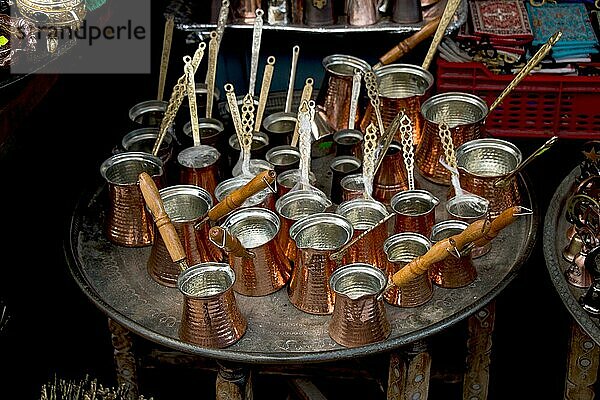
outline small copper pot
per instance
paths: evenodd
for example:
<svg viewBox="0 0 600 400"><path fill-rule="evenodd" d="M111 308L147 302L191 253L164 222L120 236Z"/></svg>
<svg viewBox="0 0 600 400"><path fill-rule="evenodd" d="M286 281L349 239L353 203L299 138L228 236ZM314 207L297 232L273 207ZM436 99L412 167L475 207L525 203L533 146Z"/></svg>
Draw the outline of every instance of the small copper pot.
<svg viewBox="0 0 600 400"><path fill-rule="evenodd" d="M158 187L162 187L163 163L159 158L145 152L125 152L111 156L100 165L100 173L108 184L109 206L106 218L106 234L109 240L118 245L129 247L142 247L152 245L155 235L153 218L145 203L138 181L139 173L145 172L152 177Z"/></svg>
<svg viewBox="0 0 600 400"><path fill-rule="evenodd" d="M520 204L521 196L518 185L517 176L512 177L505 187L496 187L494 183L510 174L521 163L522 155L519 149L513 144L504 140L492 138L470 140L456 149L456 157L461 188L466 191L487 199L489 203L489 212L491 217L495 218L506 209Z"/></svg>
<svg viewBox="0 0 600 400"><path fill-rule="evenodd" d="M337 207L336 213L341 215L351 222L354 230L353 239L357 237L377 224L389 214L385 206L381 203L374 200L360 198L343 202ZM388 238L387 224L381 224L362 239L353 244L347 251L342 260L343 264L348 264L360 262L368 264L384 270L386 269L386 256L383 250L383 243Z"/></svg>
<svg viewBox="0 0 600 400"><path fill-rule="evenodd" d="M335 301L333 313L328 329L330 337L337 343L346 347L355 347L383 341L389 336L391 329L386 313L385 306L382 295L387 285L387 277L384 272L368 264L360 263L355 263L340 267L332 275L330 279L330 286L335 294Z"/></svg>
<svg viewBox="0 0 600 400"><path fill-rule="evenodd" d="M160 189L159 193L167 213L185 250L187 262L193 265L204 262L220 262L223 258L221 251L208 241L209 224L205 224L198 230L194 228L195 224L202 219L213 205L212 197L205 189L192 185L175 185ZM149 274L157 283L169 287L176 287L178 277L181 271L179 264L172 261L161 235L157 235L153 243L147 263L147 270Z"/></svg>
<svg viewBox="0 0 600 400"><path fill-rule="evenodd" d="M237 176L220 182L215 189L214 196L219 203L228 195L248 183L253 178L243 175L241 176ZM269 187L267 187L244 201L240 207L241 208L252 207L257 206L266 208L271 210L275 210L275 196Z"/></svg>
<svg viewBox="0 0 600 400"><path fill-rule="evenodd" d="M362 173L357 174L351 174L346 176L341 180L340 184L342 192L342 200L347 201L358 198L364 198L365 192L363 177Z"/></svg>
<svg viewBox="0 0 600 400"><path fill-rule="evenodd" d="M299 179L299 169L293 169L291 170L285 171L277 175L277 194L278 198L280 198L287 193L298 183ZM316 182L316 177L313 172L309 172L309 183L313 186Z"/></svg>
<svg viewBox="0 0 600 400"><path fill-rule="evenodd" d="M400 192L408 189L408 177L403 157L403 152L400 144L394 141L391 144L384 157L381 165L374 177L373 182L373 193L372 195L374 199L383 203L389 206L393 196Z"/></svg>
<svg viewBox="0 0 600 400"><path fill-rule="evenodd" d="M264 208L250 207L234 211L221 226L238 239L244 248L253 253L253 258L235 256L229 253L229 263L233 268L237 279L233 286L235 292L248 296L264 296L275 292L283 287L288 282L291 272L291 267L288 259L284 254L277 237L280 227L279 217L273 212Z"/></svg>
<svg viewBox="0 0 600 400"><path fill-rule="evenodd" d="M353 156L344 155L335 157L332 159L329 167L332 174L331 189L330 198L334 204L339 204L343 201L342 197L341 180L348 175L357 173L361 171L362 165L361 160Z"/></svg>
<svg viewBox="0 0 600 400"><path fill-rule="evenodd" d="M416 65L408 64L389 64L376 69L375 74L377 78L380 103L380 110L385 130L389 127L392 121L400 111L404 111L412 123L413 127L413 142L415 146L420 143L424 127L424 120L421 111L421 105L431 94L434 78L430 72ZM361 124L361 128L364 132L370 123L377 125L377 121L373 106L368 103ZM398 131L395 137L396 141L401 142L400 132Z"/></svg>
<svg viewBox="0 0 600 400"><path fill-rule="evenodd" d="M414 232L419 233L426 237L430 235L435 222L435 210L440 200L428 191L419 189L408 190L397 193L391 200L390 206L396 214L395 218L394 229L394 233L409 232Z"/></svg>
<svg viewBox="0 0 600 400"><path fill-rule="evenodd" d="M474 281L477 276L477 272L473 264L470 252L469 250L458 257L452 254L441 261L432 264L428 271L429 276L433 283L441 287L448 288L458 288L468 285ZM468 227L468 223L456 220L448 220L437 223L433 227L431 237L431 243L434 244L451 236L458 234Z"/></svg>
<svg viewBox="0 0 600 400"><path fill-rule="evenodd" d="M411 232L405 232L391 235L384 243L384 251L387 256L388 263L387 274L390 283L393 275L416 257L424 255L431 247L431 243L428 238L420 234ZM415 307L424 304L432 298L433 294L433 284L427 273L420 275L401 287L393 285L384 293L385 300L390 304L401 307Z"/></svg>
<svg viewBox="0 0 600 400"><path fill-rule="evenodd" d="M254 132L253 134L250 153L250 158L255 160L264 159L265 156L270 143L267 134L260 132ZM233 169L240 160L240 145L236 134L234 134L229 137L228 141L229 151L228 150L230 168Z"/></svg>
<svg viewBox="0 0 600 400"><path fill-rule="evenodd" d="M265 117L262 124L264 131L267 135L271 146L275 146L290 145L297 122L297 115L296 113L280 111L281 112L276 112Z"/></svg>
<svg viewBox="0 0 600 400"><path fill-rule="evenodd" d="M244 334L247 328L247 321L238 308L233 288L235 281L235 274L229 265L222 263L211 263L197 264L184 270L180 275L177 282L177 287L183 295L183 307L181 323L179 334L181 340L203 347L214 348L225 348L237 342Z"/></svg>
<svg viewBox="0 0 600 400"><path fill-rule="evenodd" d="M290 170L297 169L299 168L300 154L298 148L290 145L281 145L279 146L275 146L268 150L265 156L266 161L273 165L276 173L279 175L284 172Z"/></svg>
<svg viewBox="0 0 600 400"><path fill-rule="evenodd" d="M352 156L362 161L363 153L362 145L364 138L362 132L356 129L344 129L333 134L333 142L335 146L335 153L336 157L343 156Z"/></svg>
<svg viewBox="0 0 600 400"><path fill-rule="evenodd" d="M145 153L152 154L153 147L159 135L159 128L151 127L146 127L133 130L124 135L121 141L121 146L124 151L144 152ZM157 154L163 163L163 168L167 165L171 158L173 153L173 140L171 134L166 134L160 146Z"/></svg>
<svg viewBox="0 0 600 400"><path fill-rule="evenodd" d="M136 104L129 109L128 115L133 127L137 128L142 127L153 127L158 128L161 124L163 118L167 108L168 102L159 100L147 100Z"/></svg>
<svg viewBox="0 0 600 400"><path fill-rule="evenodd" d="M180 184L186 184L195 185L207 190L212 195L215 202L217 198L214 196L215 190L221 178L219 170L221 155L215 147L207 145L200 145L186 148L180 151L177 157L177 160L180 167Z"/></svg>
<svg viewBox="0 0 600 400"><path fill-rule="evenodd" d="M349 242L353 235L353 229L351 223L342 216L331 213L317 213L301 219L293 224L290 228L289 235L296 245L298 250L294 267L288 290L288 296L292 304L299 309L307 313L321 315L332 314L334 306L334 293L330 286L329 281L337 265L328 257L333 253Z"/></svg>
<svg viewBox="0 0 600 400"><path fill-rule="evenodd" d="M421 113L425 122L424 125L422 139L415 150L415 166L423 177L435 183L446 185L450 184L450 173L439 161L440 157L444 155L443 147L439 135L439 125L445 121L450 129L453 145L455 149L467 142L483 137L484 127L484 122L489 110L486 102L476 95L459 92L447 92L435 95L425 100L421 106Z"/></svg>
<svg viewBox="0 0 600 400"><path fill-rule="evenodd" d="M220 120L213 118L198 118L198 124L201 144L215 147L220 153L225 154L229 151L226 145L226 133L224 125ZM193 134L190 120L183 125L183 131L187 146L193 146Z"/></svg>

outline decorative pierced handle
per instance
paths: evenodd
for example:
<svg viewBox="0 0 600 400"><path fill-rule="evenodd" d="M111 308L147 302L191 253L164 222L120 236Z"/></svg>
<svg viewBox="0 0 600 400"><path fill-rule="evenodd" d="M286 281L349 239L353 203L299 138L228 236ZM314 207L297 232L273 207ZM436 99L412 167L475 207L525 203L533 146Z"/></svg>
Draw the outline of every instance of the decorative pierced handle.
<svg viewBox="0 0 600 400"><path fill-rule="evenodd" d="M293 98L295 83L295 79L298 61L300 48L298 45L295 45L292 50L292 58L291 62L290 75L288 85L288 90L286 96L286 100L284 112L290 113L292 109Z"/></svg>
<svg viewBox="0 0 600 400"><path fill-rule="evenodd" d="M159 135L156 140L153 147L152 154L156 156L169 128L171 128L178 110L183 100L185 89L186 91L186 85L187 75L184 73L178 80L173 90L163 118L160 125ZM206 46L205 42L201 42L198 47L193 56L191 62L193 68L193 72L195 73L204 55L204 51Z"/></svg>
<svg viewBox="0 0 600 400"><path fill-rule="evenodd" d="M264 13L263 9L258 8L255 12L256 17L254 21L253 31L252 50L251 61L250 76L249 89L248 93L252 96L256 95L255 94L255 90L259 56L262 35L263 21L262 17Z"/></svg>
<svg viewBox="0 0 600 400"><path fill-rule="evenodd" d="M216 33L217 31L218 44L217 49L219 48L221 43L228 17L230 4L229 0L222 0L217 22Z"/></svg>
<svg viewBox="0 0 600 400"><path fill-rule="evenodd" d="M364 77L365 81L365 85L367 90L367 94L376 116L377 122L377 126L382 137L385 130L380 109L380 102L378 89L378 85L376 77L372 70L367 70Z"/></svg>
<svg viewBox="0 0 600 400"><path fill-rule="evenodd" d="M455 154L455 150L449 126L445 120L440 122L438 128L439 128L438 132L442 145L444 153L445 161L451 168L456 169L457 167L457 162Z"/></svg>
<svg viewBox="0 0 600 400"><path fill-rule="evenodd" d="M193 68L191 64L191 57L185 55L183 58L184 64L185 62L184 68L187 78L187 94L190 112L191 124L192 130L192 134L194 146L199 146L201 145L198 121L197 105L195 91L195 86L194 73Z"/></svg>
<svg viewBox="0 0 600 400"><path fill-rule="evenodd" d="M162 101L163 99L166 80L167 71L168 67L171 48L173 34L174 24L174 14L169 14L166 18L164 34L163 40L163 44L159 77L159 84L158 89L157 100Z"/></svg>
<svg viewBox="0 0 600 400"><path fill-rule="evenodd" d="M215 86L215 82L217 63L217 57L219 44L218 41L218 34L216 31L212 31L210 35L209 47L208 64L206 79L205 83L207 88L206 111L206 118L212 118L213 104Z"/></svg>
<svg viewBox="0 0 600 400"><path fill-rule="evenodd" d="M400 121L400 127L399 127L401 138L401 142L403 153L403 157L408 178L408 184L409 190L415 190L414 171L414 158L413 135L413 125L411 120L405 113Z"/></svg>
<svg viewBox="0 0 600 400"><path fill-rule="evenodd" d="M244 130L242 125L242 121L237 103L237 98L232 84L228 83L224 87L226 93L226 97L232 120L238 141L240 144L240 149L243 138L243 134Z"/></svg>
<svg viewBox="0 0 600 400"><path fill-rule="evenodd" d="M363 178L365 193L365 198L370 199L372 198L373 182L376 158L377 140L377 129L371 122L366 129L364 137L363 171Z"/></svg>
<svg viewBox="0 0 600 400"><path fill-rule="evenodd" d="M314 80L310 77L306 79L304 88L301 95L300 104L310 101L312 95ZM297 120L295 127L294 133L291 142L291 146L296 147L298 142L299 136L299 127L300 123Z"/></svg>
<svg viewBox="0 0 600 400"><path fill-rule="evenodd" d="M267 59L267 63L264 69L259 100L254 127L254 131L256 132L260 131L265 108L267 102L268 96L273 74L275 61L275 57L269 56Z"/></svg>
<svg viewBox="0 0 600 400"><path fill-rule="evenodd" d="M302 187L307 187L310 183L309 178L310 170L311 148L311 138L312 118L314 114L314 101L302 101L300 105L298 116L299 128L299 151L300 155L299 166L299 182Z"/></svg>
<svg viewBox="0 0 600 400"><path fill-rule="evenodd" d="M254 122L254 110L255 110L253 98L251 94L248 94L243 97L241 118L242 126L242 139L240 143L242 158L242 170L243 174L248 175L250 174L250 166L251 148L253 136Z"/></svg>

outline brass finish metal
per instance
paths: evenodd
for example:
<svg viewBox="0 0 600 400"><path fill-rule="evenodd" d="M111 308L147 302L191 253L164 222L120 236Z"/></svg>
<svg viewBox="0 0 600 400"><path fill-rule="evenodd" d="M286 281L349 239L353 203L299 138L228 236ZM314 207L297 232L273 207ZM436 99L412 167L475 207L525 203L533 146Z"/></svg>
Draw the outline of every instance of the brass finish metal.
<svg viewBox="0 0 600 400"><path fill-rule="evenodd" d="M253 99L255 93L256 83L256 79L258 68L259 55L262 35L263 19L264 11L260 8L255 9L255 17L253 26L252 49L250 72L249 88L248 93Z"/></svg>
<svg viewBox="0 0 600 400"><path fill-rule="evenodd" d="M161 101L163 100L166 78L167 71L168 67L173 34L174 22L174 14L169 14L166 18L163 37L163 45L161 57L161 62L159 76L159 83L158 87L157 100Z"/></svg>
<svg viewBox="0 0 600 400"><path fill-rule="evenodd" d="M447 27L450 21L454 15L461 1L462 0L447 0L446 6L439 22L433 38L427 53L422 64L422 69L428 70L436 52L439 45L444 36Z"/></svg>
<svg viewBox="0 0 600 400"><path fill-rule="evenodd" d="M302 91L300 101L300 105L306 102L307 104L311 100L312 96L313 87L314 79L309 77L305 80L305 84ZM298 143L300 123L299 118L297 119L293 135L292 137L291 146L296 147Z"/></svg>
<svg viewBox="0 0 600 400"><path fill-rule="evenodd" d="M260 131L262 124L264 112L266 106L274 69L274 65L276 60L272 55L267 58L267 62L264 68L263 76L256 115L254 129L255 132Z"/></svg>
<svg viewBox="0 0 600 400"><path fill-rule="evenodd" d="M382 203L389 205L393 196L400 192L408 189L408 178L406 173L400 145L395 142L389 146L388 151L382 159L381 167L375 174L373 185L373 198Z"/></svg>
<svg viewBox="0 0 600 400"><path fill-rule="evenodd" d="M206 111L205 117L208 119L212 117L212 112L214 99L215 83L217 64L219 44L219 39L217 31L213 31L210 33L209 50L208 63L206 77L205 82L207 90Z"/></svg>
<svg viewBox="0 0 600 400"><path fill-rule="evenodd" d="M428 238L431 234L432 228L435 223L435 210L440 200L427 190L419 189L413 190L404 190L394 195L390 201L390 206L395 213L394 233L407 232L417 232Z"/></svg>

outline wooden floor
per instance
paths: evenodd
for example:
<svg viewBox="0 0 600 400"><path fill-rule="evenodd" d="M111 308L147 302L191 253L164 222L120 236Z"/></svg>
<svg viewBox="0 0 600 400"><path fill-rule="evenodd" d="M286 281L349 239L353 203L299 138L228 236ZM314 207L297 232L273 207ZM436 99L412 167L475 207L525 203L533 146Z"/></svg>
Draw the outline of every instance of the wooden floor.
<svg viewBox="0 0 600 400"><path fill-rule="evenodd" d="M106 386L114 385L112 349L105 316L82 294L69 274L62 248L65 226L75 200L88 179L98 177L100 164L128 129L127 111L130 105L154 96L149 76L61 76L55 86L18 130L10 133L11 147L0 160L1 204L4 224L1 240L4 258L1 264L0 296L7 305L10 319L4 331L0 332L0 398L36 399L42 385L55 377L77 380L88 374ZM539 235L534 253L519 275L497 298L489 399L562 399L570 318L551 285L544 262ZM268 371L256 371L254 389L255 399L286 399L293 391L292 378L308 376L328 400L357 398L366 399L384 399L385 373L387 366L385 357L375 357L344 365L332 365L329 374L297 370L285 378ZM215 371L209 360L193 368L158 365L141 371L141 393L156 400L187 398L210 399L214 392ZM432 379L429 398L449 400L463 398L459 380L464 367L464 324L460 323L432 338ZM556 147L528 167L542 215L553 192L565 175L581 160L580 141L561 141ZM544 140L514 140L526 156ZM332 371L352 370L357 374L361 366L377 378L366 375L346 376ZM5 391L23 396L3 397ZM140 346L150 346L142 340Z"/></svg>

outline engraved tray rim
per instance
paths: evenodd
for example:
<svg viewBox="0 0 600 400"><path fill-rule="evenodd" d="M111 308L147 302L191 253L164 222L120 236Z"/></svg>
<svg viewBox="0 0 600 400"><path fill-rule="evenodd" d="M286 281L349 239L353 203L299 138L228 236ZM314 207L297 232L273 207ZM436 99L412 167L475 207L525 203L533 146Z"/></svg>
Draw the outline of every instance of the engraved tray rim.
<svg viewBox="0 0 600 400"><path fill-rule="evenodd" d="M140 336L164 346L187 353L221 360L247 363L270 364L285 364L303 362L311 363L336 361L387 352L432 335L468 317L487 304L503 289L509 284L529 257L535 244L539 217L536 201L529 189L531 187L525 175L521 173L519 180L523 187L524 206L526 202L534 211L533 215L521 218L506 230L510 230L514 225L519 225L521 230L526 232L526 236L520 246L521 250L518 254L509 254L515 259L504 275L491 279L491 288L457 311L427 326L394 336L394 332L384 341L354 348L346 348L335 344L326 350L268 351L262 350L271 338L271 331L268 337L260 337L260 342L255 350L240 347L241 341L225 349L217 349L205 348L181 341L173 335L167 335L157 331L156 326L149 326L139 318L133 318L125 314L124 310L110 304L97 290L96 283L84 270L85 264L94 260L82 260L79 252L87 244L81 241L82 237L81 226L85 213L90 212L92 203L105 189L105 183L98 181L95 186L82 193L68 222L64 250L70 272L78 285L87 297L109 317ZM464 288L442 289L436 286L433 290L459 297ZM395 313L403 313L402 309L386 304L386 309ZM324 323L329 321L330 315L324 316L309 316L305 318L317 318ZM249 328L252 324L262 321L253 321L248 318ZM496 240L504 241L502 231ZM433 299L424 305L409 310L416 310L429 304ZM245 304L255 300L246 297ZM479 289L475 282L471 285L475 290ZM328 337L319 339L326 341L332 340ZM504 236L509 238L514 236L509 233ZM159 285L148 278L155 286ZM481 259L490 256L493 251ZM169 290L178 290L173 288L165 288ZM448 301L444 298L437 301ZM486 275L492 271L490 267ZM292 322L288 319L284 324ZM249 347L247 342L243 346ZM253 341L249 339L250 346Z"/></svg>

